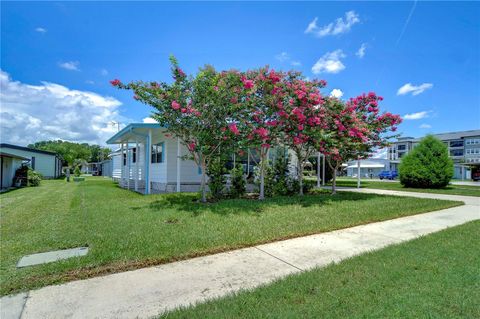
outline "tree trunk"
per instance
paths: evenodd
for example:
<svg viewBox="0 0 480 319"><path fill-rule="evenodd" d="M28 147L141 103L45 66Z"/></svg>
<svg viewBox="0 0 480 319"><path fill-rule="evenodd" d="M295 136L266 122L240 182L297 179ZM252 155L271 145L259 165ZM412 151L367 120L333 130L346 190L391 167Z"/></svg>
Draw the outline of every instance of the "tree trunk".
<svg viewBox="0 0 480 319"><path fill-rule="evenodd" d="M202 195L201 196L201 201L202 203L206 203L207 202L206 197L206 164L204 159L202 157L201 164L202 172L201 187L201 191Z"/></svg>
<svg viewBox="0 0 480 319"><path fill-rule="evenodd" d="M264 192L264 182L265 164L265 157L263 149L263 147L260 152L261 157L260 160L260 181L259 200L263 200L265 199Z"/></svg>
<svg viewBox="0 0 480 319"><path fill-rule="evenodd" d="M332 185L332 193L330 194L335 195L336 193L336 182L337 168L339 167L335 166L333 170Z"/></svg>
<svg viewBox="0 0 480 319"><path fill-rule="evenodd" d="M298 153L297 156L297 160L298 172L299 190L299 195L302 196L304 195L303 190L303 162L300 157Z"/></svg>

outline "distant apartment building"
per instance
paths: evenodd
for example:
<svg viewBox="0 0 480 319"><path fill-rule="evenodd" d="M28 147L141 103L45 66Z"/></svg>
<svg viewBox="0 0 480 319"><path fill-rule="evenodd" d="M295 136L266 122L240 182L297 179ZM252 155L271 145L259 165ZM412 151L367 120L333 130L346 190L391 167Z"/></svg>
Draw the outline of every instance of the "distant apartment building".
<svg viewBox="0 0 480 319"><path fill-rule="evenodd" d="M448 148L449 153L454 163L454 178L459 179L470 179L471 175L472 169L480 169L480 130L471 130L467 131L463 131L437 134L432 135L444 142ZM406 155L410 151L420 142L421 138L405 137L401 137L388 148L388 158L391 162L391 169L397 170L402 157Z"/></svg>

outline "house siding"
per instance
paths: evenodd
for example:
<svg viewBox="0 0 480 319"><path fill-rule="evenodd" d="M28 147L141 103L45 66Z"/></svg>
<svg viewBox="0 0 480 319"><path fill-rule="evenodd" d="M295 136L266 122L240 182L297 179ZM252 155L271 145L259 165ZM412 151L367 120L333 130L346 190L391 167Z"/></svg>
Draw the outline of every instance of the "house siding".
<svg viewBox="0 0 480 319"><path fill-rule="evenodd" d="M35 171L41 174L45 178L54 178L59 177L60 173L58 162L58 158L54 155L47 154L13 148L7 147L2 147L1 149L6 152L11 154L16 155L30 159L35 158Z"/></svg>
<svg viewBox="0 0 480 319"><path fill-rule="evenodd" d="M201 181L201 172L195 161L189 159L185 160L179 159L181 160L180 167L180 178L181 184L199 184ZM167 163L168 180L168 184L176 184L177 178L176 170L177 172L177 143L176 139L169 139L166 144L167 144L170 151L167 154L168 159ZM184 145L180 143L180 157L191 155L188 150Z"/></svg>
<svg viewBox="0 0 480 319"><path fill-rule="evenodd" d="M15 173L16 170L21 166L22 162L22 160L14 158L4 157L3 157L1 161L2 161L2 178L1 187L3 188L7 188L13 186L13 180Z"/></svg>

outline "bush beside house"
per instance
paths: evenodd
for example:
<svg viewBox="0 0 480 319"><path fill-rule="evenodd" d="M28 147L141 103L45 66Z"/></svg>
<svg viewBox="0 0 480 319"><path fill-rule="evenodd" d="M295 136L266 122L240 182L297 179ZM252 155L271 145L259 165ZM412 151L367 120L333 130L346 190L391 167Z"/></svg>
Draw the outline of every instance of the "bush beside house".
<svg viewBox="0 0 480 319"><path fill-rule="evenodd" d="M400 183L406 187L421 188L441 188L448 185L454 173L453 161L449 157L447 146L443 142L430 135L423 139L416 147L403 158L399 167Z"/></svg>

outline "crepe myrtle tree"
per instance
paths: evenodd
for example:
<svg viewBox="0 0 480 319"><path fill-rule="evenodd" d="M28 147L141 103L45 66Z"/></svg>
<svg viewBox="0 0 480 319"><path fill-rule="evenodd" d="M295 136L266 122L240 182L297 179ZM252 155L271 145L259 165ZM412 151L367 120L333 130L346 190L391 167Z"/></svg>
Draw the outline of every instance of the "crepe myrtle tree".
<svg viewBox="0 0 480 319"><path fill-rule="evenodd" d="M401 122L400 116L392 114L388 112L380 114L378 103L384 99L372 92L351 99L345 102L335 98L329 98L325 100L327 114L328 128L331 136L320 144L319 151L326 154L328 163L333 171L332 190L332 194L336 194L336 174L342 163L346 162L350 160L367 158L376 148L387 146L390 139L398 135L388 134L396 131L397 127Z"/></svg>
<svg viewBox="0 0 480 319"><path fill-rule="evenodd" d="M196 76L187 77L180 67L175 57L170 56L173 83L159 82L149 82L137 81L124 84L118 79L111 81L112 85L118 88L133 91L135 99L154 108L152 117L167 130L167 137L177 137L188 149L190 156L201 169L202 176L201 183L201 201L206 203L206 180L207 168L211 161L231 146L231 142L226 138L221 129L226 126L231 117L235 112L235 105L228 103L230 91L225 90L229 87L228 83L232 77L230 72L217 73L212 66L206 66L200 69Z"/></svg>
<svg viewBox="0 0 480 319"><path fill-rule="evenodd" d="M272 145L277 143L281 133L278 126L279 116L279 111L283 103L283 81L285 77L285 73L276 71L267 67L251 70L237 74L240 81L239 86L233 91L239 95L234 97L236 105L240 105L233 121L240 137L238 147L242 149L255 149L261 159L258 164L260 184L259 195L259 200L265 199L265 173L268 163L268 152Z"/></svg>
<svg viewBox="0 0 480 319"><path fill-rule="evenodd" d="M293 150L297 159L297 170L299 186L299 195L303 195L303 172L304 164L318 149L319 142L324 140L328 135L327 131L326 112L323 99L318 88L326 87L326 82L322 80L307 81L298 73L290 72L284 82L284 93L283 104L278 106L278 110L279 118L278 125L281 130L283 143Z"/></svg>

